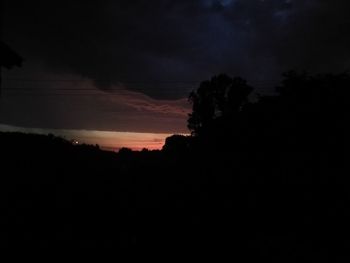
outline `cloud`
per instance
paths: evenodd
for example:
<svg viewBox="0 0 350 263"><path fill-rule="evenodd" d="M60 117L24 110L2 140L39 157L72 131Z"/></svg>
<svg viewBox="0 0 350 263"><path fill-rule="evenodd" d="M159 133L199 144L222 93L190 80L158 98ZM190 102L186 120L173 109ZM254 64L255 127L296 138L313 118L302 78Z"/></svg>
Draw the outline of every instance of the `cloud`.
<svg viewBox="0 0 350 263"><path fill-rule="evenodd" d="M128 91L123 92L118 94L117 97L113 97L113 100L117 99L117 100L122 102L123 104L135 109L140 112L147 112L156 114L160 115L164 115L183 118L186 118L190 112L190 104L186 98L175 100L156 100L145 95L141 93L132 92Z"/></svg>
<svg viewBox="0 0 350 263"><path fill-rule="evenodd" d="M237 0L233 1L225 0L155 0L151 1L141 0L134 1L124 0L87 1L77 0L28 1L9 0L5 2L5 19L4 36L28 61L35 60L44 62L45 66L57 73L74 74L94 80L100 89L107 89L122 82L130 90L141 92L155 98L176 99L187 96L190 87L187 81L208 79L211 75L223 72L248 78L259 88L266 89L275 82L281 72L293 68L320 71L339 71L349 68L350 25L348 13L350 3L346 0L331 1L325 0ZM183 83L158 83L163 80L183 81ZM137 86L128 83L135 80L141 82ZM151 81L155 82L152 87L146 84Z"/></svg>
<svg viewBox="0 0 350 263"><path fill-rule="evenodd" d="M158 133L187 133L187 116L190 111L190 105L186 99L170 100L156 100L144 94L128 90L118 86L113 86L109 92L97 89L93 81L73 75L57 75L44 72L46 80L40 82L22 81L17 82L6 73L4 81L4 90L0 106L0 123L26 127L37 127L51 129L79 129L109 131ZM67 80L71 79L73 81L54 81L63 76ZM10 73L16 75L16 71Z"/></svg>

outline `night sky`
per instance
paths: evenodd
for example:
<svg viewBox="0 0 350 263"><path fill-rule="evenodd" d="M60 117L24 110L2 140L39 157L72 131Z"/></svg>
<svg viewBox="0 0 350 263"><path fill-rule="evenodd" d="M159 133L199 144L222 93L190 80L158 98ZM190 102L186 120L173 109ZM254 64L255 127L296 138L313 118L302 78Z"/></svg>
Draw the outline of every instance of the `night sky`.
<svg viewBox="0 0 350 263"><path fill-rule="evenodd" d="M271 92L279 80L282 72L293 69L313 72L341 72L350 69L350 1L344 0L151 0L55 1L30 1L4 0L4 12L3 40L25 59L23 67L3 72L3 94L0 105L0 123L14 126L43 129L107 131L161 134L187 133L186 120L191 107L186 100L189 92L198 86L199 82L220 73L244 77L261 93ZM150 141L159 142L160 138L156 136Z"/></svg>

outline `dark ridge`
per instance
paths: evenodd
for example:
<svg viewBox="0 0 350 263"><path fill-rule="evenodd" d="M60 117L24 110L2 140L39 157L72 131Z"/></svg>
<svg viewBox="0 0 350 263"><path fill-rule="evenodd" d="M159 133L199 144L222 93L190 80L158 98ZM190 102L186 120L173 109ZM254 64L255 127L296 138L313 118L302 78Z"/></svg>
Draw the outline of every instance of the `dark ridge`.
<svg viewBox="0 0 350 263"><path fill-rule="evenodd" d="M261 96L257 102L251 102L247 99L252 89L244 79L219 75L203 83L189 96L194 108L188 122L192 136L175 135L167 139L162 151L148 151L134 152L125 148L116 153L103 151L96 146L78 145L52 135L45 136L14 133L0 133L1 168L1 209L6 213L1 218L1 247L55 247L59 246L82 247L135 248L165 250L180 252L188 250L205 252L217 250L229 252L238 262L257 262L262 260L281 262L298 262L302 260L321 262L344 260L343 253L348 247L349 197L349 178L343 173L344 163L344 102L350 82L348 74L312 76L290 72L284 76L284 80L273 96Z"/></svg>

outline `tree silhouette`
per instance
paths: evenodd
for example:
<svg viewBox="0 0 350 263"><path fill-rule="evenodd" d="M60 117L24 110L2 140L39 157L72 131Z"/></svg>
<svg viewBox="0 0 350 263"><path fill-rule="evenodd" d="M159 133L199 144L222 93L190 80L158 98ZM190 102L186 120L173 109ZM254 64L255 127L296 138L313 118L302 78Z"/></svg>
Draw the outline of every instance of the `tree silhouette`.
<svg viewBox="0 0 350 263"><path fill-rule="evenodd" d="M200 88L191 94L194 105L194 115L200 117L194 125L193 136L175 135L167 139L162 151L147 151L137 152L123 147L118 153L104 152L93 146L77 145L52 135L35 135L0 132L0 140L3 171L11 171L0 176L1 206L6 207L1 229L0 244L23 244L24 248L31 244L49 244L56 247L64 242L73 246L133 247L150 248L166 246L178 247L180 243L192 250L194 246L200 250L227 247L245 255L254 255L253 262L263 259L296 262L302 257L323 262L323 250L338 256L337 248L347 247L348 241L349 202L348 177L344 172L344 137L346 89L350 86L349 74L310 75L288 72L274 95L261 96L257 102L246 103L250 89L243 80L221 75L201 84Z"/></svg>
<svg viewBox="0 0 350 263"><path fill-rule="evenodd" d="M1 32L0 35L0 98L1 96L1 85L2 79L1 75L2 71L2 67L9 69L13 68L15 66L21 67L23 60L19 55L15 52L6 44L2 41L1 40ZM1 17L0 19L1 21Z"/></svg>
<svg viewBox="0 0 350 263"><path fill-rule="evenodd" d="M254 151L260 149L267 151L296 150L316 151L330 147L340 147L344 138L343 128L344 124L344 101L346 90L350 85L350 78L347 73L337 74L326 74L312 75L291 71L284 74L282 83L277 87L274 95L263 95L254 103L248 101L248 97L252 90L245 80L238 78L231 78L225 74L214 76L211 80L202 82L199 88L190 94L189 99L193 107L193 112L189 115L188 126L192 134L192 139L197 139L193 145L200 145L201 149L220 150L226 151L231 148Z"/></svg>
<svg viewBox="0 0 350 263"><path fill-rule="evenodd" d="M173 154L180 155L187 152L189 150L190 146L190 141L188 136L178 135L173 135L167 138L166 139L166 140L162 150L164 152Z"/></svg>
<svg viewBox="0 0 350 263"><path fill-rule="evenodd" d="M192 92L189 97L189 101L192 103L193 109L192 113L189 116L188 123L188 127L193 135L200 135L213 129L215 125L217 125L220 120L233 120L241 109L248 101L248 96L253 89L250 87L244 79L238 77L232 78L224 74L212 77L212 80L202 82L197 90Z"/></svg>

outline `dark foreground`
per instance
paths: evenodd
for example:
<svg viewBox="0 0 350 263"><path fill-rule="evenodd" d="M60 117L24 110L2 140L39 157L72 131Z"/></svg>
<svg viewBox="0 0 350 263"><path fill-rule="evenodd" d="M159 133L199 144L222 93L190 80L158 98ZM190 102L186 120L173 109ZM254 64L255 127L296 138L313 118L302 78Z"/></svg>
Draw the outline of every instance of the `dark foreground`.
<svg viewBox="0 0 350 263"><path fill-rule="evenodd" d="M349 216L349 188L337 170L333 167L325 153L318 155L307 153L288 152L275 154L271 152L223 152L214 154L188 152L180 155L165 151L144 152L136 153L125 150L118 154L103 151L91 146L74 146L68 142L52 136L47 136L0 133L1 169L1 247L82 247L139 248L151 251L170 250L177 251L198 250L204 253L215 250L227 251L237 258L241 256L247 261L265 259L283 262L298 262L303 259L318 262L339 258L344 259L341 252L347 250L349 243L347 228Z"/></svg>

